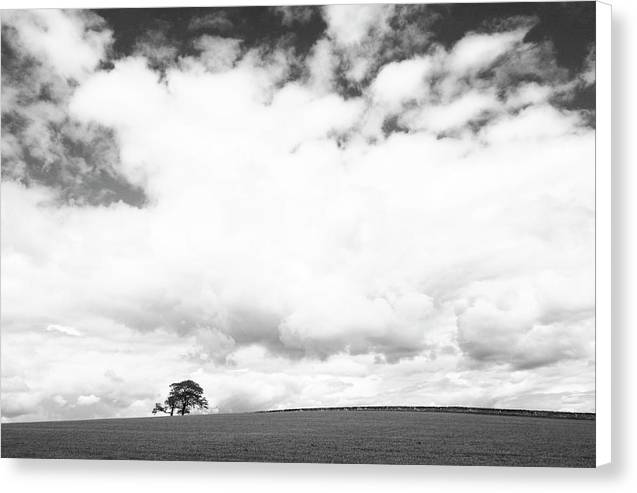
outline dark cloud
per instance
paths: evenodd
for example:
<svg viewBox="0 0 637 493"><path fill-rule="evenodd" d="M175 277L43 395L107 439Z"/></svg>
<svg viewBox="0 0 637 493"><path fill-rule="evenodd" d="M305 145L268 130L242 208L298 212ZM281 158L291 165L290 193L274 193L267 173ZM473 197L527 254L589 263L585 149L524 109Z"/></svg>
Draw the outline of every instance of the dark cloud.
<svg viewBox="0 0 637 493"><path fill-rule="evenodd" d="M156 30L159 23L163 26L162 30L166 38L171 39L180 56L191 54L190 48L194 40L204 34L215 36L239 38L247 48L264 48L264 45L278 46L282 43L288 45L301 55L307 52L325 29L325 24L317 7L289 7L286 11L267 7L230 7L228 8L170 8L148 9L108 9L96 11L116 33L114 45L114 57L118 58L131 54L143 33Z"/></svg>
<svg viewBox="0 0 637 493"><path fill-rule="evenodd" d="M167 21L158 22L156 27L150 28L142 33L136 40L133 49L133 55L142 56L146 58L150 67L156 70L163 71L169 66L175 63L180 52L181 51L179 45L175 40L170 38L168 33L170 25Z"/></svg>
<svg viewBox="0 0 637 493"><path fill-rule="evenodd" d="M145 196L141 189L128 183L118 171L119 151L112 130L98 125L79 123L68 117L68 101L72 95L77 82L50 68L47 60L29 51L22 42L13 24L2 22L2 178L21 182L26 185L38 184L47 186L57 190L60 202L81 205L106 205L119 201L139 206L145 202ZM103 28L103 22L91 21L90 28L96 30Z"/></svg>
<svg viewBox="0 0 637 493"><path fill-rule="evenodd" d="M287 27L290 27L296 24L307 24L312 21L314 17L320 17L320 11L318 7L314 6L280 6L272 8L274 11L282 16L282 24Z"/></svg>
<svg viewBox="0 0 637 493"><path fill-rule="evenodd" d="M234 25L227 11L223 10L219 10L211 13L199 16L192 16L188 24L188 30L198 34L216 34L221 35L230 33L233 29Z"/></svg>

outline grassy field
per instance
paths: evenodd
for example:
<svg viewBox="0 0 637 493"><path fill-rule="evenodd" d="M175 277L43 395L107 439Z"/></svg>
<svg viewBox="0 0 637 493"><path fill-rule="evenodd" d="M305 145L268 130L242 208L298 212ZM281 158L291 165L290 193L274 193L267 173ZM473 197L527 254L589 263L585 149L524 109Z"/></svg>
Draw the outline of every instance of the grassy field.
<svg viewBox="0 0 637 493"><path fill-rule="evenodd" d="M595 420L587 420L434 412L382 411L298 411L281 413L254 413L195 416L3 424L1 457L227 461L357 463L478 465L591 467L595 466Z"/></svg>

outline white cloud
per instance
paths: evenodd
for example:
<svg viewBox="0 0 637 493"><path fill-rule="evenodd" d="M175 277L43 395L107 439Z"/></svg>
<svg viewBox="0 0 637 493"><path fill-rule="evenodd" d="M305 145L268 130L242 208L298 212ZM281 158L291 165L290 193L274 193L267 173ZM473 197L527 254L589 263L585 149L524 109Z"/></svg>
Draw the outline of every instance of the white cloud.
<svg viewBox="0 0 637 493"><path fill-rule="evenodd" d="M595 82L596 68L596 53L594 47L590 49L585 61L585 64L582 72L579 77L583 84L587 86L592 86Z"/></svg>
<svg viewBox="0 0 637 493"><path fill-rule="evenodd" d="M426 82L425 78L431 70L431 58L417 57L412 59L399 62L393 62L382 67L371 86L371 90L375 100L382 104L386 104L395 109L401 104L411 99L418 99L424 97L429 86Z"/></svg>
<svg viewBox="0 0 637 493"><path fill-rule="evenodd" d="M91 394L89 395L80 395L77 399L77 405L82 406L89 406L97 403L100 401L100 397L93 395L95 394Z"/></svg>
<svg viewBox="0 0 637 493"><path fill-rule="evenodd" d="M63 396L59 395L55 395L53 398L54 402L60 406L65 406L67 403L67 401Z"/></svg>
<svg viewBox="0 0 637 493"><path fill-rule="evenodd" d="M463 127L468 123L486 113L499 111L501 105L493 92L469 91L451 102L443 103L422 107L407 113L403 116L401 121L409 128L419 130L426 130L438 133Z"/></svg>
<svg viewBox="0 0 637 493"><path fill-rule="evenodd" d="M332 45L334 50L338 52L345 67L344 75L350 80L361 83L378 62L377 58L384 39L391 31L389 21L395 10L395 5L371 5L328 5L323 7L323 16L327 25L326 34Z"/></svg>
<svg viewBox="0 0 637 493"><path fill-rule="evenodd" d="M556 139L568 134L577 133L581 123L580 116L571 112L561 112L550 105L546 104L527 108L515 115L508 115L498 120L483 130L482 134L489 142L509 142L521 140L531 140L535 142L550 138Z"/></svg>
<svg viewBox="0 0 637 493"><path fill-rule="evenodd" d="M83 11L65 11L50 9L25 11L4 11L3 16L3 22L14 27L24 48L34 54L62 76L81 79L94 69L104 55L107 47L111 42L112 32L103 28L103 21L98 17Z"/></svg>
<svg viewBox="0 0 637 493"><path fill-rule="evenodd" d="M51 324L46 327L46 331L52 332L56 332L67 335L77 337L82 336L81 332L76 329L72 327L55 324Z"/></svg>
<svg viewBox="0 0 637 493"><path fill-rule="evenodd" d="M325 92L331 90L338 60L337 60L333 51L333 47L329 40L324 38L315 43L306 61L306 65L308 69L310 78L310 83L314 90L318 92Z"/></svg>
<svg viewBox="0 0 637 493"><path fill-rule="evenodd" d="M328 26L328 32L338 44L348 46L361 44L375 31L382 32L389 29L388 22L395 6L389 5L370 5L329 5L324 7L324 16Z"/></svg>
<svg viewBox="0 0 637 493"><path fill-rule="evenodd" d="M544 85L541 85L537 83L526 83L515 88L509 96L507 100L507 104L514 107L518 107L535 104L545 103L554 92L555 88Z"/></svg>
<svg viewBox="0 0 637 493"><path fill-rule="evenodd" d="M205 35L195 40L194 45L196 49L201 51L200 60L210 71L219 71L231 68L233 64L239 57L241 53L241 40L232 38L224 38L216 36Z"/></svg>
<svg viewBox="0 0 637 493"><path fill-rule="evenodd" d="M514 45L522 40L529 28L528 27L511 31L493 34L471 34L467 35L454 45L449 57L448 64L449 69L454 73L460 76L468 74L489 68L495 61L509 51Z"/></svg>

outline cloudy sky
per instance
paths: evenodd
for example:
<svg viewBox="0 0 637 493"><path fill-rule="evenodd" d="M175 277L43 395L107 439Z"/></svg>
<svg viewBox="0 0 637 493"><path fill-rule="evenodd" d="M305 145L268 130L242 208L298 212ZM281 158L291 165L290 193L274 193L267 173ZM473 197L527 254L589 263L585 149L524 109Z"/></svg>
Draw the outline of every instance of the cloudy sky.
<svg viewBox="0 0 637 493"><path fill-rule="evenodd" d="M381 405L453 405L594 411L594 2L568 4L393 5L263 8L2 12L2 305L2 420L9 421L149 415L155 401L164 399L169 383L191 377L203 386L213 411L226 412L306 406Z"/></svg>

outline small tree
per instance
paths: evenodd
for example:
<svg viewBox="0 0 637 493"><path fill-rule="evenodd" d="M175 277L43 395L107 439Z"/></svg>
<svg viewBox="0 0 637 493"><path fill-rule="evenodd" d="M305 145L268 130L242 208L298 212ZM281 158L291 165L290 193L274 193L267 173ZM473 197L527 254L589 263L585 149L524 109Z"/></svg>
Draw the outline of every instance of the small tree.
<svg viewBox="0 0 637 493"><path fill-rule="evenodd" d="M191 380L187 380L180 382L170 384L170 393L163 405L157 402L152 412L155 414L158 412L168 413L172 416L175 410L182 415L189 414L191 410L195 408L204 409L208 409L208 404L207 400L203 395L203 389L195 382Z"/></svg>
<svg viewBox="0 0 637 493"><path fill-rule="evenodd" d="M176 396L169 395L167 399L165 400L163 405L160 403L156 403L155 407L152 411L153 414L156 414L158 412L168 413L173 417L175 409L182 407Z"/></svg>

